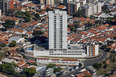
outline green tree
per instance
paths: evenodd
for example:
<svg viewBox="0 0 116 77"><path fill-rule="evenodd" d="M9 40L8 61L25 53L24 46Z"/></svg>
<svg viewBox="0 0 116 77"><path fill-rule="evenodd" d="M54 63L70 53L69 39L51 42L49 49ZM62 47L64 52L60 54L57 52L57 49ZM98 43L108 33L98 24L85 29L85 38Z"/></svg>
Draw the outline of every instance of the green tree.
<svg viewBox="0 0 116 77"><path fill-rule="evenodd" d="M82 76L85 77L91 77L93 76L84 75L86 76Z"/></svg>
<svg viewBox="0 0 116 77"><path fill-rule="evenodd" d="M0 70L1 72L5 72L11 74L15 73L14 72L14 68L13 64L6 63L4 64L0 64Z"/></svg>
<svg viewBox="0 0 116 77"><path fill-rule="evenodd" d="M15 24L16 23L12 20L6 20L4 24L2 25L6 28L5 29L13 28Z"/></svg>
<svg viewBox="0 0 116 77"><path fill-rule="evenodd" d="M41 18L39 14L35 14L36 19L39 19L40 21Z"/></svg>
<svg viewBox="0 0 116 77"><path fill-rule="evenodd" d="M30 22L31 21L30 17L26 17L24 18L25 22Z"/></svg>
<svg viewBox="0 0 116 77"><path fill-rule="evenodd" d="M79 68L82 67L82 63L79 63Z"/></svg>
<svg viewBox="0 0 116 77"><path fill-rule="evenodd" d="M51 9L47 7L46 9L47 13L49 11L51 11Z"/></svg>
<svg viewBox="0 0 116 77"><path fill-rule="evenodd" d="M25 67L24 72L26 75L26 77L32 77L36 72L36 70L32 68L26 68Z"/></svg>
<svg viewBox="0 0 116 77"><path fill-rule="evenodd" d="M0 42L0 47L5 47L6 45L7 44L1 43Z"/></svg>
<svg viewBox="0 0 116 77"><path fill-rule="evenodd" d="M95 24L101 25L103 22L103 20L97 20L96 19Z"/></svg>
<svg viewBox="0 0 116 77"><path fill-rule="evenodd" d="M34 29L33 34L35 36L39 36L43 34L44 34L44 32L40 30L41 31L35 31Z"/></svg>
<svg viewBox="0 0 116 77"><path fill-rule="evenodd" d="M61 68L59 66L58 68L54 68L54 73L61 71Z"/></svg>
<svg viewBox="0 0 116 77"><path fill-rule="evenodd" d="M27 11L23 14L25 14L25 16L30 18L31 17L31 13Z"/></svg>
<svg viewBox="0 0 116 77"><path fill-rule="evenodd" d="M116 40L116 36L115 35L113 39Z"/></svg>
<svg viewBox="0 0 116 77"><path fill-rule="evenodd" d="M102 66L101 63L94 63L93 66L95 69L99 70L101 67Z"/></svg>
<svg viewBox="0 0 116 77"><path fill-rule="evenodd" d="M16 52L20 53L21 49L18 48L17 47Z"/></svg>
<svg viewBox="0 0 116 77"><path fill-rule="evenodd" d="M47 65L47 68L52 68L56 65L51 63Z"/></svg>
<svg viewBox="0 0 116 77"><path fill-rule="evenodd" d="M13 40L9 45L9 47L15 47L16 45L16 41Z"/></svg>
<svg viewBox="0 0 116 77"><path fill-rule="evenodd" d="M25 13L19 10L15 13L16 18L17 17L22 18L25 16Z"/></svg>
<svg viewBox="0 0 116 77"><path fill-rule="evenodd" d="M105 51L108 52L112 49L110 48L106 48Z"/></svg>
<svg viewBox="0 0 116 77"><path fill-rule="evenodd" d="M84 12L83 11L79 9L74 15L74 17L85 17Z"/></svg>

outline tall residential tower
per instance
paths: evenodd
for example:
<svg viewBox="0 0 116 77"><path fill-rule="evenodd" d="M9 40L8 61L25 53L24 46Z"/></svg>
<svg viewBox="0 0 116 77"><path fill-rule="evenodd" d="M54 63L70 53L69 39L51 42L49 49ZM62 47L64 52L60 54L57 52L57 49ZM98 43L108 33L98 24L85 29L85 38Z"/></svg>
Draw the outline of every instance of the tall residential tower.
<svg viewBox="0 0 116 77"><path fill-rule="evenodd" d="M49 50L52 51L67 51L67 12L65 11L61 11L57 9L54 11L50 11L48 12L49 20Z"/></svg>

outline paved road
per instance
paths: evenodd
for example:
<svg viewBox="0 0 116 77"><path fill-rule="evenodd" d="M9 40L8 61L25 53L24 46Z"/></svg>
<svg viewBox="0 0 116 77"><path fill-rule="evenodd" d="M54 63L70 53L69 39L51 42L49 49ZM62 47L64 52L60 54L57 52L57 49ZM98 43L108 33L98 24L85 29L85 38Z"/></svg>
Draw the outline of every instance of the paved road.
<svg viewBox="0 0 116 77"><path fill-rule="evenodd" d="M95 63L97 63L101 61L107 57L107 52L102 51L104 52L103 53L101 57L95 59L87 60L84 61L84 67L78 69L73 71L66 75L66 77L71 77L71 74L75 74L74 75L81 70L86 67L93 65Z"/></svg>
<svg viewBox="0 0 116 77"><path fill-rule="evenodd" d="M101 61L107 57L107 52L104 52L103 50L103 55L100 57L96 59L90 60L86 60L84 61L84 65L85 67L93 65L95 63L97 63Z"/></svg>

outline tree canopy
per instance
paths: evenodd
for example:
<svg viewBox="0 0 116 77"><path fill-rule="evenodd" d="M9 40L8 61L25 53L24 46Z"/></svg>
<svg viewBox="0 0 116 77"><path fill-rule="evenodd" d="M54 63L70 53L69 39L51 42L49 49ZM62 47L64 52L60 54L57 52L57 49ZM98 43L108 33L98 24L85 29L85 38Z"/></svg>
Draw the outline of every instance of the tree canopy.
<svg viewBox="0 0 116 77"><path fill-rule="evenodd" d="M16 41L13 40L9 45L9 47L15 47L16 45Z"/></svg>
<svg viewBox="0 0 116 77"><path fill-rule="evenodd" d="M56 65L55 64L51 64L51 63L47 65L47 68L52 68Z"/></svg>
<svg viewBox="0 0 116 77"><path fill-rule="evenodd" d="M44 34L44 32L40 30L39 31L35 31L34 29L33 34L35 36L39 36L43 34Z"/></svg>
<svg viewBox="0 0 116 77"><path fill-rule="evenodd" d="M74 15L74 17L85 17L84 12L83 11L79 9Z"/></svg>
<svg viewBox="0 0 116 77"><path fill-rule="evenodd" d="M26 77L32 77L36 72L36 70L32 68L26 68L25 67L24 72L26 75Z"/></svg>
<svg viewBox="0 0 116 77"><path fill-rule="evenodd" d="M5 29L13 28L15 24L16 23L12 20L6 20L4 24L2 25L6 28Z"/></svg>
<svg viewBox="0 0 116 77"><path fill-rule="evenodd" d="M40 20L41 18L39 14L35 14L36 19Z"/></svg>

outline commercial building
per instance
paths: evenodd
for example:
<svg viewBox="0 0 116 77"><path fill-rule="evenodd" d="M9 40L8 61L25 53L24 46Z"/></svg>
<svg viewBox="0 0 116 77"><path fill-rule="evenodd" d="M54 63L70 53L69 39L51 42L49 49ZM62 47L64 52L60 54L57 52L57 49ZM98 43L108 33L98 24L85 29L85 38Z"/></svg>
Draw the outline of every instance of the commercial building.
<svg viewBox="0 0 116 77"><path fill-rule="evenodd" d="M7 13L8 11L8 9L13 9L14 7L14 0L0 0L0 8L3 14Z"/></svg>
<svg viewBox="0 0 116 77"><path fill-rule="evenodd" d="M57 66L75 66L80 65L78 64L82 62L76 59L70 58L67 59L63 58L64 59L60 58L37 58L37 63L40 64L48 64L52 63L56 65Z"/></svg>
<svg viewBox="0 0 116 77"><path fill-rule="evenodd" d="M87 56L98 56L99 54L99 44L91 43L87 46Z"/></svg>
<svg viewBox="0 0 116 77"><path fill-rule="evenodd" d="M48 23L49 21L49 50L52 51L67 51L67 15L66 11L61 11L57 9L54 11L49 11L48 13L49 19Z"/></svg>

